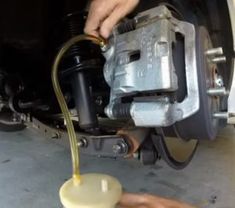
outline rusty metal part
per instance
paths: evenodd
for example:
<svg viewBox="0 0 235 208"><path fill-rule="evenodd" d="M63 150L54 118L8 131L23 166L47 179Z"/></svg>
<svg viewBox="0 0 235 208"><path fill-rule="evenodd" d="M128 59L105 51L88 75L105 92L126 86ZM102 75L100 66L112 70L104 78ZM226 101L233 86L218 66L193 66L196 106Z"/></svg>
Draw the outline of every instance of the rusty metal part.
<svg viewBox="0 0 235 208"><path fill-rule="evenodd" d="M130 145L129 153L128 153L127 157L133 157L133 154L138 150L140 146L143 142L148 136L150 132L150 130L146 128L125 128L127 129L122 129L117 132L117 135L119 135L126 139L127 140L129 145Z"/></svg>

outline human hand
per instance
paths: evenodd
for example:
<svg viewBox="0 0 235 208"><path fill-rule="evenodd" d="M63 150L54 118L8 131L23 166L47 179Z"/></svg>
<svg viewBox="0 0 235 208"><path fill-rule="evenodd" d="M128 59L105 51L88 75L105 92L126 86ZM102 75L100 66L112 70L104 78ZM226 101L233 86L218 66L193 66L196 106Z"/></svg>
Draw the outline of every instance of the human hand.
<svg viewBox="0 0 235 208"><path fill-rule="evenodd" d="M139 1L140 0L92 0L90 7L88 16L84 31L87 34L98 36L102 36L104 38L108 38L113 28L119 21L133 10L137 5Z"/></svg>
<svg viewBox="0 0 235 208"><path fill-rule="evenodd" d="M118 207L121 208L195 208L190 205L177 201L169 199L151 195L147 194L134 194L124 193L119 203Z"/></svg>

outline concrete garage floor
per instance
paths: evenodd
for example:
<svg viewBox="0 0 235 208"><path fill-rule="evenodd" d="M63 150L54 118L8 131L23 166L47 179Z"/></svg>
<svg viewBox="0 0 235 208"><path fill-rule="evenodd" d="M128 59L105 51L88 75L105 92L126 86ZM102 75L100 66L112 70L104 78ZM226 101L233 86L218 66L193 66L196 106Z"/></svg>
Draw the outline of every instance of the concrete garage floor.
<svg viewBox="0 0 235 208"><path fill-rule="evenodd" d="M172 170L162 161L151 167L145 167L136 161L117 161L110 159L101 159L82 156L82 172L98 172L107 173L115 176L120 179L126 191L135 192L147 192L157 194L162 196L171 197L189 202L201 208L235 208L235 202L235 129L231 127L221 131L219 138L214 142L202 142L196 155L191 164L185 169L180 171ZM61 185L70 176L71 170L69 150L64 146L47 139L41 137L34 131L28 129L24 131L15 133L0 133L0 208L56 208L61 207L58 196L58 190Z"/></svg>

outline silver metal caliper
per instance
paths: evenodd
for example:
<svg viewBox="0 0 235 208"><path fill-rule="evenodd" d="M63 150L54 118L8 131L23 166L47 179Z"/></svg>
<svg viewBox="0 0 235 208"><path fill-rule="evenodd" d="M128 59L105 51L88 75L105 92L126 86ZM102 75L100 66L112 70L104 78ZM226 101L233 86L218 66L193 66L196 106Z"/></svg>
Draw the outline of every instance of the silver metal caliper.
<svg viewBox="0 0 235 208"><path fill-rule="evenodd" d="M187 22L180 21L173 17L170 11L164 6L160 6L141 13L136 16L133 21L135 26L130 31L121 32L117 29L115 29L108 48L104 53L106 59L106 63L104 69L104 76L111 89L109 105L106 108L106 113L109 118L113 119L117 119L127 113L133 120L136 126L155 127L169 126L194 114L199 110L199 94L197 77L195 39L195 29L193 25ZM187 87L187 94L184 100L180 103L176 102L172 103L165 97L160 96L151 100L141 101L135 100L129 104L122 104L122 98L129 96L133 96L138 93L153 92L166 94L178 91L178 81L173 61L172 50L172 46L176 38L176 33L180 33L184 37L185 55L185 67Z"/></svg>

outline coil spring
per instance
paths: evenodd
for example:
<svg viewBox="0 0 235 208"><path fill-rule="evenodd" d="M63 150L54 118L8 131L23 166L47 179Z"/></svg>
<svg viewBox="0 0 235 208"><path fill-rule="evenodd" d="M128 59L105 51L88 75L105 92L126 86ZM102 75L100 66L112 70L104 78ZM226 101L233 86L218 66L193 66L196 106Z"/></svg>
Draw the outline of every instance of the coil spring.
<svg viewBox="0 0 235 208"><path fill-rule="evenodd" d="M76 13L68 14L67 17L67 26L68 34L69 38L72 38L78 35L83 34L83 31L85 19L85 13L83 12L78 12ZM84 55L83 49L82 51L83 43L78 44L80 45L77 44L70 48L69 55L73 56Z"/></svg>

